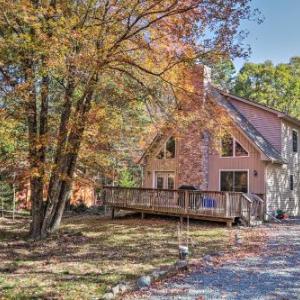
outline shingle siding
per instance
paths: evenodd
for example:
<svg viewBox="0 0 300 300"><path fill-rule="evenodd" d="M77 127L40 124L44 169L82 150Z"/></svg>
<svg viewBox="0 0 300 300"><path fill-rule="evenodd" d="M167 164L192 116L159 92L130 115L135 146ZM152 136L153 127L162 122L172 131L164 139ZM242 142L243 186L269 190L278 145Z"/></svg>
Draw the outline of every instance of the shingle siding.
<svg viewBox="0 0 300 300"><path fill-rule="evenodd" d="M294 216L300 214L299 204L300 194L300 167L299 163L300 161L299 146L297 154L293 152L292 132L295 128L298 132L298 145L299 143L299 139L300 129L285 121L281 121L281 134L282 156L287 160L287 164L282 165L268 164L266 170L266 199L267 201L266 206L267 212L271 212L277 209L281 209L285 211L290 215ZM294 189L290 191L290 175L293 175Z"/></svg>

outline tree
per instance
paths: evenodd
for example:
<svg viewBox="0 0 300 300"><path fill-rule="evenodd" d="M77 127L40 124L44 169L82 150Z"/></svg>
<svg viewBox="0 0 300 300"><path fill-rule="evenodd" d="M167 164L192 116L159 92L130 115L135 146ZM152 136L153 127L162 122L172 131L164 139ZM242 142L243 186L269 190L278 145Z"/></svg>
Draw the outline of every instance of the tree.
<svg viewBox="0 0 300 300"><path fill-rule="evenodd" d="M30 178L32 210L31 237L35 239L43 238L58 229L71 188L80 150L83 142L85 129L94 125L92 110L102 109L104 115L109 114L112 109L133 103L143 102L150 110L156 105L162 109L164 103L169 106L163 111L170 109L170 103L165 95L179 90L188 92L189 87L179 86L177 80L182 69L196 60L213 60L217 57L240 56L244 54L240 44L238 27L241 19L249 19L252 15L249 5L250 0L224 1L207 0L151 0L147 1L133 0L71 0L24 0L12 1L0 0L1 7L0 20L0 58L1 88L4 106L9 113L28 127L28 155Z"/></svg>
<svg viewBox="0 0 300 300"><path fill-rule="evenodd" d="M224 60L219 61L221 62L216 63L211 66L212 70L212 82L218 87L224 90L230 90L233 88L234 82L235 68L233 63L231 59L226 59Z"/></svg>
<svg viewBox="0 0 300 300"><path fill-rule="evenodd" d="M292 57L289 63L274 65L270 60L260 64L246 63L241 69L237 76L233 91L237 95L251 99L279 110L296 117L300 117L300 57Z"/></svg>
<svg viewBox="0 0 300 300"><path fill-rule="evenodd" d="M119 181L119 185L122 187L136 187L136 181L135 181L132 173L129 168L121 170L120 175Z"/></svg>

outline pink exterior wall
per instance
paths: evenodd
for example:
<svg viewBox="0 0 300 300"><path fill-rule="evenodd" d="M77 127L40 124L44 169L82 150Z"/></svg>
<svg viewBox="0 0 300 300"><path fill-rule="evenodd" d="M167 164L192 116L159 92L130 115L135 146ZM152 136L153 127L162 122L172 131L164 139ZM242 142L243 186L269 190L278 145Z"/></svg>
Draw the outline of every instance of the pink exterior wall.
<svg viewBox="0 0 300 300"><path fill-rule="evenodd" d="M216 191L220 190L220 170L249 170L249 193L265 194L265 180L264 176L265 172L265 162L261 160L261 155L259 151L254 147L242 133L236 129L232 130L232 134L249 153L249 157L231 158L227 158L221 157L219 153L215 152L215 153L209 155L208 166L208 190ZM257 172L257 176L254 176L254 170L258 171Z"/></svg>
<svg viewBox="0 0 300 300"><path fill-rule="evenodd" d="M281 151L281 121L276 114L265 110L250 104L245 103L241 101L232 98L228 98L235 107L244 115L261 134L279 151Z"/></svg>
<svg viewBox="0 0 300 300"><path fill-rule="evenodd" d="M155 172L172 172L175 176L175 189L183 185L192 185L198 188L207 189L208 167L206 156L207 158L208 146L199 130L196 126L190 125L187 136L181 137L176 136L176 156L172 159L157 159L156 157L169 135L166 135L157 145L153 146L152 152L149 156L144 167L144 175L143 186L149 188L154 188Z"/></svg>

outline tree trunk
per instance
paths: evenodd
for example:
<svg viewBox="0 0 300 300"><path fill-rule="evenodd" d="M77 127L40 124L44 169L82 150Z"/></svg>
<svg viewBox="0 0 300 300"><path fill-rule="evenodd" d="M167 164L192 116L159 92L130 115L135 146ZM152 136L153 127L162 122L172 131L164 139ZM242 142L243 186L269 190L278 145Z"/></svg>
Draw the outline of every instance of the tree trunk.
<svg viewBox="0 0 300 300"><path fill-rule="evenodd" d="M43 220L43 183L42 178L38 177L35 177L30 180L31 195L32 211L32 220L30 234L31 238L37 240L41 238L41 228Z"/></svg>
<svg viewBox="0 0 300 300"><path fill-rule="evenodd" d="M57 190L48 192L55 196L49 199L52 201L48 203L47 209L42 228L42 237L46 237L50 233L58 229L61 221L65 206L70 194L78 156L86 122L86 116L90 109L91 101L93 96L93 92L91 89L82 99L78 101L74 118L76 121L71 130L68 136L65 150L59 159L59 169L60 173L55 174L53 178L54 183L51 185L51 189L55 189Z"/></svg>
<svg viewBox="0 0 300 300"><path fill-rule="evenodd" d="M29 158L31 175L30 184L31 192L32 214L32 220L30 232L30 236L34 239L40 239L40 230L43 218L43 212L42 208L43 204L43 176L40 171L40 157L38 147L38 134L37 113L37 109L36 96L34 84L32 84L28 97L26 100L27 117L28 129L29 151ZM33 63L27 63L27 68L25 71L25 80L29 82L31 81L34 82L33 78L34 78Z"/></svg>
<svg viewBox="0 0 300 300"><path fill-rule="evenodd" d="M74 82L69 79L67 88L65 92L65 99L63 109L61 116L58 138L57 147L54 160L54 166L51 175L48 189L47 204L44 219L41 230L42 234L42 238L46 236L50 226L54 211L55 211L59 198L62 180L61 181L61 176L63 171L64 161L63 161L65 149L67 142L68 132L68 128L71 114L72 104L72 97L74 90Z"/></svg>

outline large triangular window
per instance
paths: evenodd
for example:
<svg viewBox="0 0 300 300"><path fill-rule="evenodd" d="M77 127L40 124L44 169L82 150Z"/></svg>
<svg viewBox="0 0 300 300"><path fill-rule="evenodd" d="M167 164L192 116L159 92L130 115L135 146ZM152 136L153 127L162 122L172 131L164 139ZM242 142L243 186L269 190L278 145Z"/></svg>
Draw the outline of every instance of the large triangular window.
<svg viewBox="0 0 300 300"><path fill-rule="evenodd" d="M242 157L249 156L248 152L235 138L228 134L227 134L223 136L221 143L221 156L224 157Z"/></svg>
<svg viewBox="0 0 300 300"><path fill-rule="evenodd" d="M235 140L235 156L248 156L248 153L245 149L239 142Z"/></svg>
<svg viewBox="0 0 300 300"><path fill-rule="evenodd" d="M170 137L159 152L157 156L157 159L164 159L164 158L168 159L175 158L176 146L175 139L174 137Z"/></svg>

